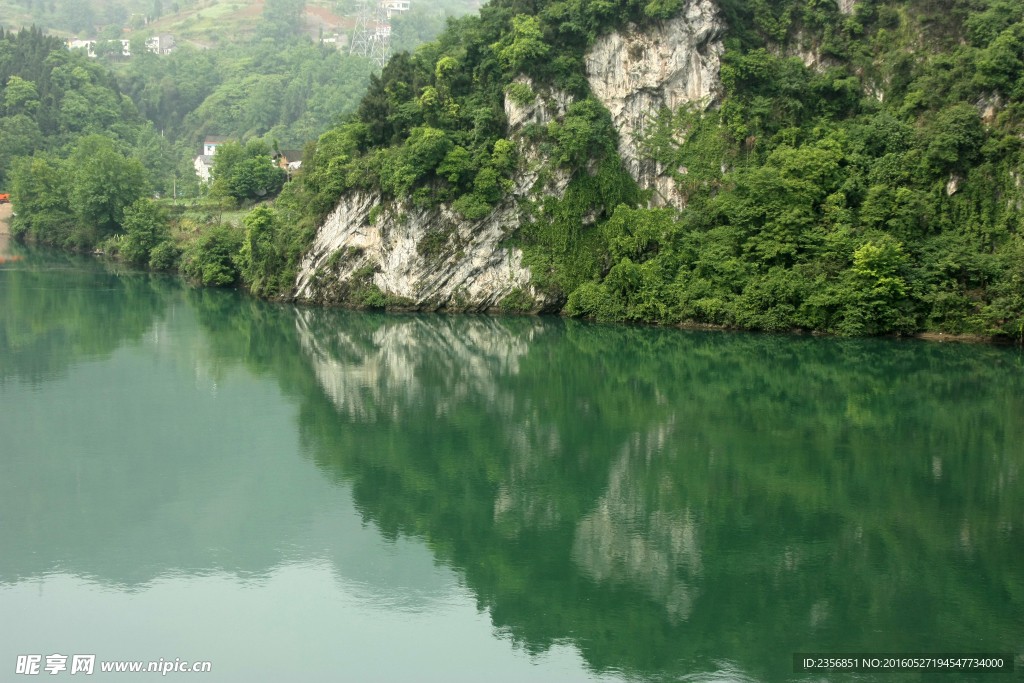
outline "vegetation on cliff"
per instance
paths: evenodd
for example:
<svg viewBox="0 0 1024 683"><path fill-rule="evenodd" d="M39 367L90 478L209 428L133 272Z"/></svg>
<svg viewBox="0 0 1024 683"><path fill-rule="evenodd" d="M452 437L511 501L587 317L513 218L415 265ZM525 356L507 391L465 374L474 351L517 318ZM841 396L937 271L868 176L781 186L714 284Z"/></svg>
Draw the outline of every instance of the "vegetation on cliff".
<svg viewBox="0 0 1024 683"><path fill-rule="evenodd" d="M850 334L907 333L925 329L1021 337L1024 332L1024 244L1020 236L1020 99L1022 95L1024 4L1012 2L863 2L844 16L834 4L791 1L720 4L728 26L717 102L712 106L651 113L657 122L643 142L644 152L669 170L688 201L685 210L650 209L616 157L616 134L603 107L588 94L581 55L600 33L630 21L642 26L677 12L681 4L493 1L476 16L455 21L438 41L410 56L397 57L372 84L356 115L320 139L305 180L315 211L324 212L348 189L371 188L423 202L452 201L469 219L480 216L499 198L510 167L504 122L503 97L531 98L513 78L525 73L538 88L560 88L576 98L563 123L527 131L555 163L573 171L574 179L564 198L542 197L518 237L533 267L535 285L567 295L567 312L604 319L669 323L700 322L770 330L801 328Z"/></svg>
<svg viewBox="0 0 1024 683"><path fill-rule="evenodd" d="M859 334L928 330L1022 336L1023 301L1020 176L1020 66L1018 41L1023 5L955 2L930 5L865 3L844 19L829 7L811 8L800 3L772 8L755 5L753 16L733 15L723 58L721 107L707 112L661 112L657 128L646 141L649 152L669 169L686 169L675 178L690 201L679 216L621 207L603 229L605 268L570 296L569 311L601 318L672 322L690 320L772 330L800 328ZM826 66L813 71L796 58L773 55L765 45L782 44L782 54L801 47L801 36Z"/></svg>

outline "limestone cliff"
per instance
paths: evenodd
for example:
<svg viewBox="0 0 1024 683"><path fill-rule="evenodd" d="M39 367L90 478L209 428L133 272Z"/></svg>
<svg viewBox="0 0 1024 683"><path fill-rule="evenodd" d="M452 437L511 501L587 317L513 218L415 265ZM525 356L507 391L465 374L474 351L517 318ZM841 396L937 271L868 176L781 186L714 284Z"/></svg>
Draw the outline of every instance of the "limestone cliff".
<svg viewBox="0 0 1024 683"><path fill-rule="evenodd" d="M619 152L627 169L642 188L656 190L652 203L658 206L671 205L681 208L684 202L673 181L654 161L644 159L637 138L642 136L649 120L663 107L675 110L690 103L706 106L712 105L719 85L720 56L724 48L721 40L725 27L716 6L708 0L690 2L680 15L653 30L639 31L633 27L601 37L588 52L585 59L586 75L592 91L611 113L613 122L619 134Z"/></svg>
<svg viewBox="0 0 1024 683"><path fill-rule="evenodd" d="M354 193L344 196L324 223L304 259L292 298L313 302L330 303L344 298L351 288L364 285L358 279L366 277L399 308L469 312L483 312L498 306L505 297L517 290L530 296L532 311L559 305L530 286L530 269L522 264L522 250L503 244L520 224L519 200L536 192L542 162L533 149L524 144L521 152L528 166L516 175L513 188L485 219L470 222L446 205L430 209L419 207L409 200L383 204L379 193ZM554 173L540 192L561 196L570 179L567 173ZM508 104L509 119L527 116L514 105Z"/></svg>
<svg viewBox="0 0 1024 683"><path fill-rule="evenodd" d="M531 269L523 263L523 251L508 244L508 239L521 225L520 201L563 195L571 177L567 172L553 168L535 145L521 135L524 126L562 120L573 98L564 92L550 91L539 93L532 103L519 104L506 97L505 108L509 138L517 143L523 164L512 179L512 188L486 219L468 221L446 204L425 210L408 199L383 203L380 194L354 192L343 197L325 221L303 261L290 299L323 303L350 300L352 291L372 288L393 307L421 310L487 311L498 306L512 294L519 310L558 310L564 301L531 287ZM691 102L712 105L718 85L719 60L724 24L711 0L691 0L678 17L640 33L635 27L601 36L585 57L586 77L595 96L608 108L619 135L619 152L627 169L643 189L655 188L653 204L682 206L684 202L665 170L643 157L637 138L643 133L647 118L663 107L677 108ZM519 82L532 87L530 80L520 76Z"/></svg>

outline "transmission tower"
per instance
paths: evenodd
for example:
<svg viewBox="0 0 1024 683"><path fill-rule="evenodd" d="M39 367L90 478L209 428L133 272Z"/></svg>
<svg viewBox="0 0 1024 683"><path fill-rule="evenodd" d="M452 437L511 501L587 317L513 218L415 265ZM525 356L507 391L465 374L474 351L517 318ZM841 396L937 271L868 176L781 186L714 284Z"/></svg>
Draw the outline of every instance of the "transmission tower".
<svg viewBox="0 0 1024 683"><path fill-rule="evenodd" d="M357 16L350 49L350 54L368 57L372 58L382 69L391 57L390 35L391 30L385 1L379 2L371 13L369 0L360 0L357 10Z"/></svg>
<svg viewBox="0 0 1024 683"><path fill-rule="evenodd" d="M360 0L357 6L356 20L352 38L350 45L350 55L369 56L374 38L375 22L372 16L368 0Z"/></svg>
<svg viewBox="0 0 1024 683"><path fill-rule="evenodd" d="M391 30L387 9L383 0L376 6L375 17L376 29L370 55L373 60L382 68L386 65L391 56L390 36Z"/></svg>

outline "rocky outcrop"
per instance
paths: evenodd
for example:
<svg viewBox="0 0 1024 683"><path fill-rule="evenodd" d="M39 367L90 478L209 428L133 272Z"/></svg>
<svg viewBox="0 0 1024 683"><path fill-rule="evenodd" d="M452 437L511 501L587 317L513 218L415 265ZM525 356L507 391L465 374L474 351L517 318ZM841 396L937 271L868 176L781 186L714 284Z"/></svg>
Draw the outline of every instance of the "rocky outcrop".
<svg viewBox="0 0 1024 683"><path fill-rule="evenodd" d="M686 201L676 189L673 179L653 161L644 158L637 141L649 126L649 119L663 107L673 110L690 103L698 103L702 106L713 106L719 85L720 56L724 49L721 39L726 27L716 5L708 0L692 0L678 16L653 29L641 31L632 26L621 32L613 32L598 39L585 58L586 75L592 91L610 112L619 136L619 152L628 170L641 187L655 189L653 205L671 205L681 208Z"/></svg>
<svg viewBox="0 0 1024 683"><path fill-rule="evenodd" d="M320 228L301 265L296 284L286 299L324 303L358 303L358 293L372 292L377 306L384 297L390 306L415 310L487 311L513 294L519 310L558 310L564 301L531 286L531 269L523 263L523 253L507 240L521 225L520 201L563 195L571 177L566 172L551 168L534 145L519 135L528 124L544 125L563 119L573 98L567 93L549 90L522 104L507 96L505 106L509 139L517 140L523 165L512 179L513 187L486 219L469 221L447 204L430 209L417 206L409 199L383 203L380 194L355 192L345 195ZM665 106L674 110L690 102L712 105L719 84L718 76L724 24L711 0L691 0L679 16L643 33L634 27L600 37L586 56L586 75L593 91L609 110L620 137L619 152L628 170L642 187L656 189L652 204L682 207L686 199L677 191L672 176L654 162L643 158L637 139L646 129L649 116ZM516 81L533 89L531 80L521 76Z"/></svg>
<svg viewBox="0 0 1024 683"><path fill-rule="evenodd" d="M343 198L318 232L313 245L303 261L294 294L296 299L330 303L341 301L350 290L334 286L361 277L360 273L403 309L484 311L496 306L515 289L530 292L530 273L522 263L522 251L502 244L518 225L518 211L514 196L507 198L486 219L469 222L445 205L431 210L415 206L411 201L382 205L380 194L352 193ZM544 307L544 297L531 292L536 308ZM371 212L377 213L371 222Z"/></svg>
<svg viewBox="0 0 1024 683"><path fill-rule="evenodd" d="M553 88L544 97L536 95L533 101L525 104L519 104L510 97L505 97L504 108L510 133L519 133L526 125L533 124L545 125L563 119L573 99L571 95ZM532 89L534 85L529 77L522 75L512 81Z"/></svg>
<svg viewBox="0 0 1024 683"><path fill-rule="evenodd" d="M530 268L522 264L523 250L504 243L520 226L519 200L536 194L562 196L571 176L561 171L548 172L543 188L536 185L546 161L532 144L520 140L521 168L512 179L514 186L486 218L476 221L467 220L448 205L427 209L415 205L411 200L383 203L379 193L352 192L344 196L320 228L301 265L296 284L288 299L326 303L339 301L349 294L354 280L367 277L396 307L413 310L481 312L496 308L508 295L519 292L519 310L539 311L559 308L562 301L531 286ZM532 103L520 105L507 98L505 106L512 139L526 124L556 121L564 116L572 97L555 90L536 97ZM520 81L531 86L527 78Z"/></svg>

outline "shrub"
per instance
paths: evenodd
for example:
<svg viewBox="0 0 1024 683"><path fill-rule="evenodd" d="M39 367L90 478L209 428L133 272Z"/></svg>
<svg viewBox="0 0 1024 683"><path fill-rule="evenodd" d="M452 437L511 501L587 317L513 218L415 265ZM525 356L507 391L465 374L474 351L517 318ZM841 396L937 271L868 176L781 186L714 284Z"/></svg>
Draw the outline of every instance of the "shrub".
<svg viewBox="0 0 1024 683"><path fill-rule="evenodd" d="M515 82L508 85L505 90L507 96L514 102L520 106L524 107L533 103L536 99L536 95L532 89L524 83L519 82Z"/></svg>
<svg viewBox="0 0 1024 683"><path fill-rule="evenodd" d="M520 287L515 288L499 302L499 308L506 313L525 313L530 311L534 306L533 297L527 292Z"/></svg>
<svg viewBox="0 0 1024 683"><path fill-rule="evenodd" d="M207 286L223 287L235 284L240 274L236 262L236 256L241 248L243 240L243 233L229 225L216 225L208 228L186 247L182 260L182 269L185 274Z"/></svg>
<svg viewBox="0 0 1024 683"><path fill-rule="evenodd" d="M124 210L125 239L120 248L120 254L125 260L133 263L144 264L149 263L152 250L159 244L166 241L169 236L169 225L165 211L155 203L147 199L140 199Z"/></svg>
<svg viewBox="0 0 1024 683"><path fill-rule="evenodd" d="M177 270L181 256L181 249L171 240L167 240L159 244L151 250L149 264L151 268L158 270L170 271Z"/></svg>

